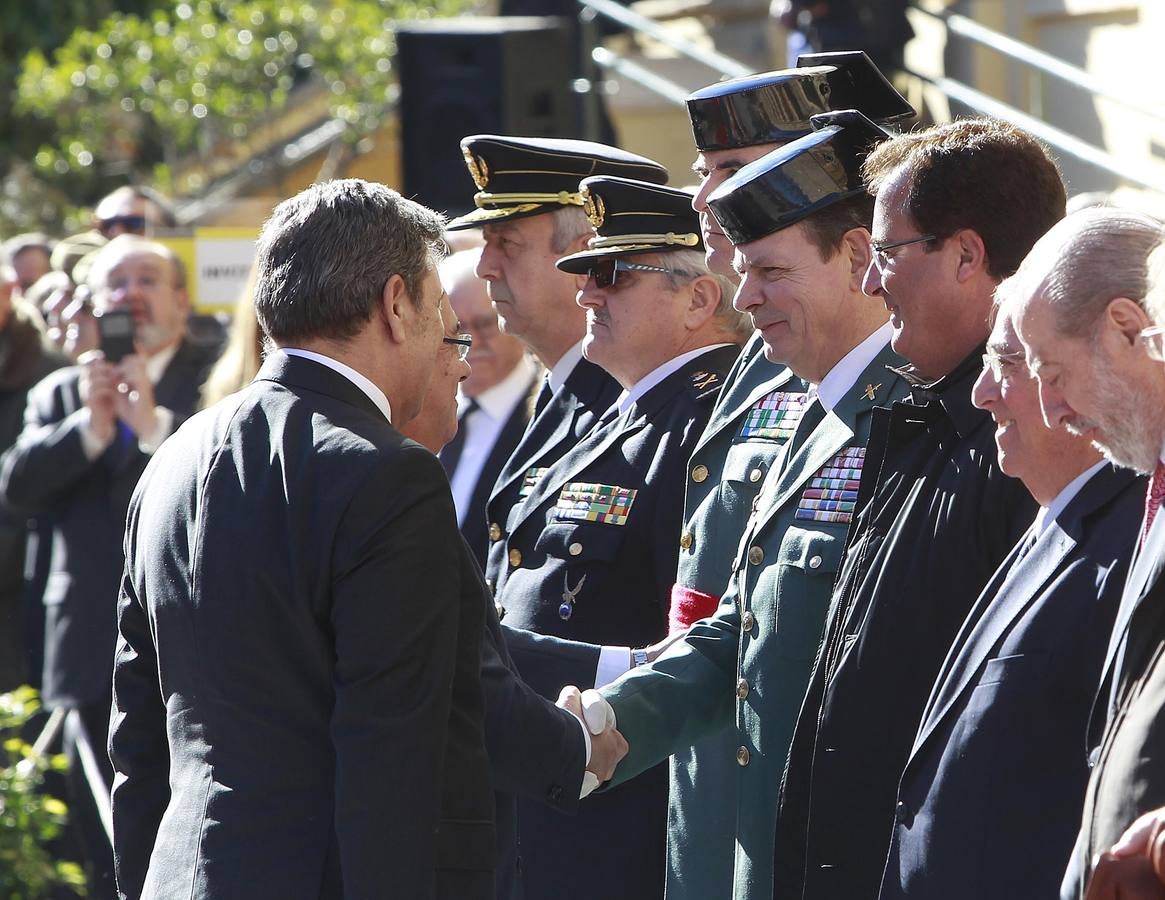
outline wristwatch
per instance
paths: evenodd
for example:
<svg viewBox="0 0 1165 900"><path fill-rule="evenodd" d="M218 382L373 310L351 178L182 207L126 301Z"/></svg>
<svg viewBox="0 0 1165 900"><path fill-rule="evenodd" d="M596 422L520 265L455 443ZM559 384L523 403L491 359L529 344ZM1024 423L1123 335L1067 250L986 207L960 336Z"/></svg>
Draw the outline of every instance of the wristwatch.
<svg viewBox="0 0 1165 900"><path fill-rule="evenodd" d="M649 661L649 655L646 648L634 648L630 650L631 664L632 668L646 665Z"/></svg>

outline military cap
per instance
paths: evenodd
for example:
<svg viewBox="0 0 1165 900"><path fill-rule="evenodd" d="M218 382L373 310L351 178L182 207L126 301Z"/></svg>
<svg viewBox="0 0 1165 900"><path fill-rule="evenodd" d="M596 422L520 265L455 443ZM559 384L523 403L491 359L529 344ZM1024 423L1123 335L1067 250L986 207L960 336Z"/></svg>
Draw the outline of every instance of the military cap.
<svg viewBox="0 0 1165 900"><path fill-rule="evenodd" d="M781 70L727 80L696 91L685 100L697 148L701 151L728 149L768 143L785 143L804 136L813 130L809 119L814 115L840 109L857 109L875 122L888 123L914 116L914 110L862 51L805 54L798 58L798 68Z"/></svg>
<svg viewBox="0 0 1165 900"><path fill-rule="evenodd" d="M856 111L848 110L812 116L813 133L774 150L742 168L718 187L708 198L708 205L733 245L745 244L785 228L824 208L865 191L861 175L861 165L871 148L891 135Z"/></svg>
<svg viewBox="0 0 1165 900"><path fill-rule="evenodd" d="M692 194L684 190L617 177L598 176L584 179L580 186L585 211L596 235L588 241L589 249L561 258L556 265L561 270L577 274L586 273L592 260L605 257L687 250L703 251L698 215L691 206Z"/></svg>
<svg viewBox="0 0 1165 900"><path fill-rule="evenodd" d="M552 211L567 206L583 206L578 182L589 176L609 175L659 184L666 182L668 175L666 168L650 159L603 144L568 139L474 135L462 139L461 145L466 164L478 190L473 199L477 209L450 222L446 228L456 230Z"/></svg>

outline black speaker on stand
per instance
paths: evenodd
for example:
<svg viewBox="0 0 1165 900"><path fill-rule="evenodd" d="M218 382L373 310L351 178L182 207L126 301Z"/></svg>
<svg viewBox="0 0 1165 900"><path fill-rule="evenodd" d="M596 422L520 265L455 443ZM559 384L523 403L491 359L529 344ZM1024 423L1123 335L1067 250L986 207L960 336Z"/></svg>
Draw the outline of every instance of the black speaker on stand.
<svg viewBox="0 0 1165 900"><path fill-rule="evenodd" d="M470 210L475 187L468 173L460 148L460 139L470 134L485 133L554 137L580 137L576 98L572 91L574 49L567 23L555 17L508 17L440 20L402 25L397 31L403 182L403 194L437 210L459 215Z"/></svg>

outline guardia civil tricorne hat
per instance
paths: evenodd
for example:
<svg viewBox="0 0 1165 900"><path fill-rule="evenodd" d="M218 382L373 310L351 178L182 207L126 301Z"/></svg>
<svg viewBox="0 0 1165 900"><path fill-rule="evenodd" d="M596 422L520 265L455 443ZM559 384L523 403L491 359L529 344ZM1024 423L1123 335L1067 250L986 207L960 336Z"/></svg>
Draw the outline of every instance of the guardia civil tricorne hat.
<svg viewBox="0 0 1165 900"><path fill-rule="evenodd" d="M596 258L689 250L703 251L698 215L691 206L692 194L684 190L612 176L597 176L584 179L579 186L587 216L596 233L588 242L588 249L562 258L556 264L560 270L576 274L586 273Z"/></svg>
<svg viewBox="0 0 1165 900"><path fill-rule="evenodd" d="M788 227L822 209L865 191L861 173L861 165L871 149L891 135L859 112L848 110L812 116L813 133L776 149L742 168L718 187L708 198L708 206L733 245L745 244Z"/></svg>
<svg viewBox="0 0 1165 900"><path fill-rule="evenodd" d="M798 67L731 79L698 90L685 99L697 149L702 151L730 149L769 143L785 143L812 133L811 116L837 110L856 109L872 121L887 124L915 116L915 111L862 51L804 54L798 58Z"/></svg>
<svg viewBox="0 0 1165 900"><path fill-rule="evenodd" d="M666 182L668 175L666 168L651 159L599 143L568 139L480 135L472 135L461 140L464 158L477 189L473 199L476 209L448 223L448 230L458 230L551 211L568 206L583 206L579 183L589 176L608 175L659 184Z"/></svg>

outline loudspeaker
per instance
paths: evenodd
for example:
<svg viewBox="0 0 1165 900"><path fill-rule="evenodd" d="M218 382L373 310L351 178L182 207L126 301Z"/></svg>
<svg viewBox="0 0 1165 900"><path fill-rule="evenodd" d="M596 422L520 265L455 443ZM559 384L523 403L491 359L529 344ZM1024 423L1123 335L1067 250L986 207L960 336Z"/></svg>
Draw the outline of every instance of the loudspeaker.
<svg viewBox="0 0 1165 900"><path fill-rule="evenodd" d="M397 32L397 63L400 86L400 112L404 195L453 216L469 211L476 188L469 175L460 148L460 139L477 132L520 136L579 137L578 105L571 88L575 52L566 21L549 17L508 17L432 21L402 25Z"/></svg>

